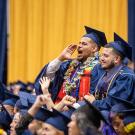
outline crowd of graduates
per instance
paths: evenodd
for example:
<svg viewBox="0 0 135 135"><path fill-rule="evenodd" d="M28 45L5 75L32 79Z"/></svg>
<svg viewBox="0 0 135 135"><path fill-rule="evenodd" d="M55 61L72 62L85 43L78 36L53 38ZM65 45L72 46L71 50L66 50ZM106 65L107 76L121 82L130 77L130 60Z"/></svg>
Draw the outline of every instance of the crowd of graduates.
<svg viewBox="0 0 135 135"><path fill-rule="evenodd" d="M86 26L85 25L86 34L82 36L78 45L72 44L66 47L57 58L45 65L36 78L34 83L27 82L27 84L21 81L11 83L7 86L0 81L0 135L72 135L135 135L135 78L134 67L129 67L129 63L134 63L132 60L132 46L122 39L118 34L114 33L114 41L107 43L105 33ZM76 49L78 53L77 58L72 58L72 55ZM103 47L101 52L99 56L100 47Z"/></svg>

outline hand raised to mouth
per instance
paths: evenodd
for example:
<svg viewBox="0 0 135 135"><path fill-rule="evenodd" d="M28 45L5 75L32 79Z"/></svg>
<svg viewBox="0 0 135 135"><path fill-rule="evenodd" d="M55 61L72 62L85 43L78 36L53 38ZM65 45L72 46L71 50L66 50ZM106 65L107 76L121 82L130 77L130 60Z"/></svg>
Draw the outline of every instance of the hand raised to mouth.
<svg viewBox="0 0 135 135"><path fill-rule="evenodd" d="M73 44L72 44L68 46L62 51L63 52L59 55L58 59L62 61L72 59L71 57L73 53L74 53L77 48L77 45Z"/></svg>

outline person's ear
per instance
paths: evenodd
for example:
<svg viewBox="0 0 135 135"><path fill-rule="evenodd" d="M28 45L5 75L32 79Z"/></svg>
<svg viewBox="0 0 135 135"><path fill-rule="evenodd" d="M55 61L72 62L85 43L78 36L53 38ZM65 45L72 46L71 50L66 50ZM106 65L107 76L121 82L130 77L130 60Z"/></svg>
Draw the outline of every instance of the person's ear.
<svg viewBox="0 0 135 135"><path fill-rule="evenodd" d="M92 48L92 52L94 53L98 51L98 46L95 44Z"/></svg>
<svg viewBox="0 0 135 135"><path fill-rule="evenodd" d="M119 64L121 60L120 56L116 56L114 60L115 65L116 64Z"/></svg>

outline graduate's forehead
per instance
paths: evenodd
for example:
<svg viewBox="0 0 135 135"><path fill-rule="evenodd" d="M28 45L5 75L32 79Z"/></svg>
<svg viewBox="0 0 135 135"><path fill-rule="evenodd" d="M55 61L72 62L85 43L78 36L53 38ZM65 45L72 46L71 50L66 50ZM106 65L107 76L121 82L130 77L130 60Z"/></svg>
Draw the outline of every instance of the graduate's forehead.
<svg viewBox="0 0 135 135"><path fill-rule="evenodd" d="M46 129L55 130L59 130L57 129L52 125L47 123L43 123L42 126L43 129L48 130Z"/></svg>
<svg viewBox="0 0 135 135"><path fill-rule="evenodd" d="M93 42L93 40L91 38L87 37L83 37L79 40L82 42Z"/></svg>
<svg viewBox="0 0 135 135"><path fill-rule="evenodd" d="M112 55L114 55L113 48L103 48L101 52L101 54Z"/></svg>

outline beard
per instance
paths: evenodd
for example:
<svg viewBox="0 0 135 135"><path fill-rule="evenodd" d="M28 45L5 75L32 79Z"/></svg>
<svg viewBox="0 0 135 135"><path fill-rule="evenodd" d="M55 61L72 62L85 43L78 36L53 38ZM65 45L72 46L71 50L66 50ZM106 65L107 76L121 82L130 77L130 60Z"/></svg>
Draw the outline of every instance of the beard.
<svg viewBox="0 0 135 135"><path fill-rule="evenodd" d="M109 64L110 65L105 66L107 67L101 67L105 70L109 70L113 68L114 66L115 68L115 64L113 59ZM102 65L101 64L101 66L102 66Z"/></svg>

